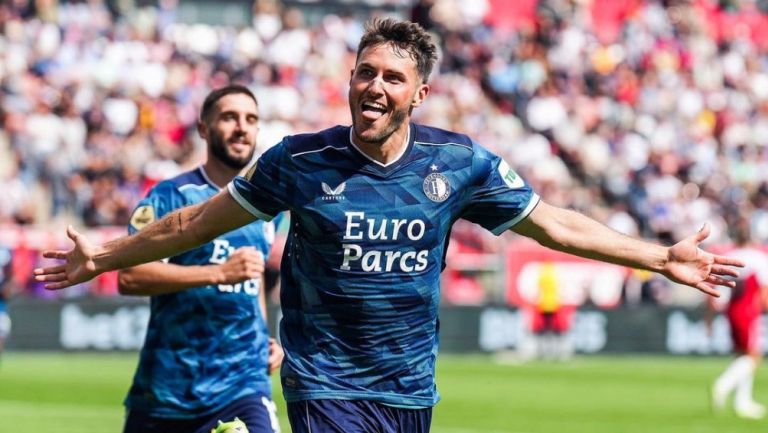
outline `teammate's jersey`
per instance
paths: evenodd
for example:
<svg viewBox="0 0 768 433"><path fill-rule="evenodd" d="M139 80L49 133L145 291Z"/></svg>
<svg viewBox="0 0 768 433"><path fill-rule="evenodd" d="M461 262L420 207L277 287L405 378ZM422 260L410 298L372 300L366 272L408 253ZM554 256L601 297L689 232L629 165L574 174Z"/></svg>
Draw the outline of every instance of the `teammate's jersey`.
<svg viewBox="0 0 768 433"><path fill-rule="evenodd" d="M430 407L439 400L434 381L438 339L439 278L452 224L462 217L499 234L526 217L538 202L538 196L503 161L463 135L411 124L407 149L398 160L385 166L368 158L350 142L350 127L338 126L318 133L288 137L263 155L244 177L235 178L228 187L235 200L257 217L268 220L283 210L289 210L291 225L281 265L281 337L286 353L281 376L285 398L289 401L316 399L357 399L372 400L399 407Z"/></svg>
<svg viewBox="0 0 768 433"><path fill-rule="evenodd" d="M731 315L736 314L748 318L757 317L762 310L762 302L760 297L761 287L768 286L768 256L764 251L754 248L747 247L736 249L728 253L728 256L740 259L745 262L745 268L740 271L740 276L736 281L736 287L732 289L728 309Z"/></svg>
<svg viewBox="0 0 768 433"><path fill-rule="evenodd" d="M250 280L237 284L199 287L151 297L151 316L137 371L125 403L128 408L148 413L152 416L171 418L190 418L205 415L241 397L255 393L270 395L271 388L267 369L268 333L259 305L260 280ZM153 221L176 209L201 202L216 194L220 189L206 177L202 167L157 184L134 210L129 227L131 235ZM271 223L259 221L223 235L200 247L169 259L170 263L181 265L222 264L238 247L253 246L266 257L274 237L274 230Z"/></svg>

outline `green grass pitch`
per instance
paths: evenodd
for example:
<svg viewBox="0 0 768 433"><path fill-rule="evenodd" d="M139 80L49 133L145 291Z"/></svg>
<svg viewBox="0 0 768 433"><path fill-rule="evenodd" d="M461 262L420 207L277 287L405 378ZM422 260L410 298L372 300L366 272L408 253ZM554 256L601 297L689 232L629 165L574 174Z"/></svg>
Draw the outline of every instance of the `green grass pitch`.
<svg viewBox="0 0 768 433"><path fill-rule="evenodd" d="M431 433L731 433L768 431L768 420L748 421L738 419L729 411L714 415L710 412L706 392L710 382L728 362L728 358L638 357L579 357L568 363L537 362L520 365L495 364L490 357L443 356L438 361L438 386L443 398L435 410ZM0 365L0 433L16 433L20 431L71 433L104 433L121 431L123 415L121 403L131 379L137 358L136 354L71 354L11 352L3 355ZM756 399L768 403L768 367L760 371L755 386ZM275 392L284 433L290 432L285 415L285 409L276 382Z"/></svg>

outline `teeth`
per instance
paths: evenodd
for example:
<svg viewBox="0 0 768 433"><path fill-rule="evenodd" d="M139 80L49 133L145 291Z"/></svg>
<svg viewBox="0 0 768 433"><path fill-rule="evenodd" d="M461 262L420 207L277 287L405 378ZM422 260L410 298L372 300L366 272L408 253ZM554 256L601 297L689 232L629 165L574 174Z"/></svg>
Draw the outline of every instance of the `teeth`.
<svg viewBox="0 0 768 433"><path fill-rule="evenodd" d="M386 108L387 107L382 104L372 103L364 103L363 106L365 108L375 109L378 110L385 110Z"/></svg>

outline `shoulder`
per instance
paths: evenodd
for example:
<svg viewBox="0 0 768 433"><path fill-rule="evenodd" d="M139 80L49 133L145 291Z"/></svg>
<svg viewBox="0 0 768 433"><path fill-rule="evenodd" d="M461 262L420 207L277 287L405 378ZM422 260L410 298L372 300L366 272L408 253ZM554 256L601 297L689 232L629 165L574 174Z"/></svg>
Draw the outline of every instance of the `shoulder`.
<svg viewBox="0 0 768 433"><path fill-rule="evenodd" d="M209 183L202 173L201 168L196 168L196 169L182 173L174 177L164 180L160 182L152 188L150 195L164 195L177 193L186 189L193 188L199 189L208 187Z"/></svg>
<svg viewBox="0 0 768 433"><path fill-rule="evenodd" d="M282 146L283 150L289 155L294 158L325 151L342 150L347 148L349 127L339 126L334 127L314 133L300 134L291 136L287 136L283 139Z"/></svg>
<svg viewBox="0 0 768 433"><path fill-rule="evenodd" d="M429 126L413 124L413 129L415 133L414 145L425 147L440 147L446 149L450 149L452 152L465 153L469 155L474 153L479 146L467 135Z"/></svg>

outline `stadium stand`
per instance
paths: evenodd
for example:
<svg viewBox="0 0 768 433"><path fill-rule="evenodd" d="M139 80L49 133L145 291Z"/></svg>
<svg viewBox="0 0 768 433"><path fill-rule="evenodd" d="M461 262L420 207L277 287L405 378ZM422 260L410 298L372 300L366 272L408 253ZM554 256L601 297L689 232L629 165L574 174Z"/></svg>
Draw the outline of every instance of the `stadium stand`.
<svg viewBox="0 0 768 433"><path fill-rule="evenodd" d="M441 64L431 81L433 93L416 118L421 122L466 133L504 157L543 196L555 204L582 210L621 231L670 243L707 221L713 226L712 242L729 245L727 228L737 215L748 214L757 240L768 241L768 19L766 1L527 0L523 1L389 0L319 2L263 0L230 3L215 15L205 15L212 2L142 1L11 1L0 4L0 225L0 234L13 241L20 255L46 241L47 228L69 223L88 226L107 235L127 223L129 211L153 183L196 165L204 148L195 131L196 112L208 90L232 81L247 85L258 94L262 119L260 144L274 144L284 135L350 122L345 91L364 17L386 13L412 18L437 34L441 43ZM459 224L453 236L459 250L491 255L503 254L512 234L497 239L469 224ZM465 273L455 272L465 292L453 295L476 303L490 300ZM111 294L109 281L88 291ZM28 292L40 293L30 281Z"/></svg>

